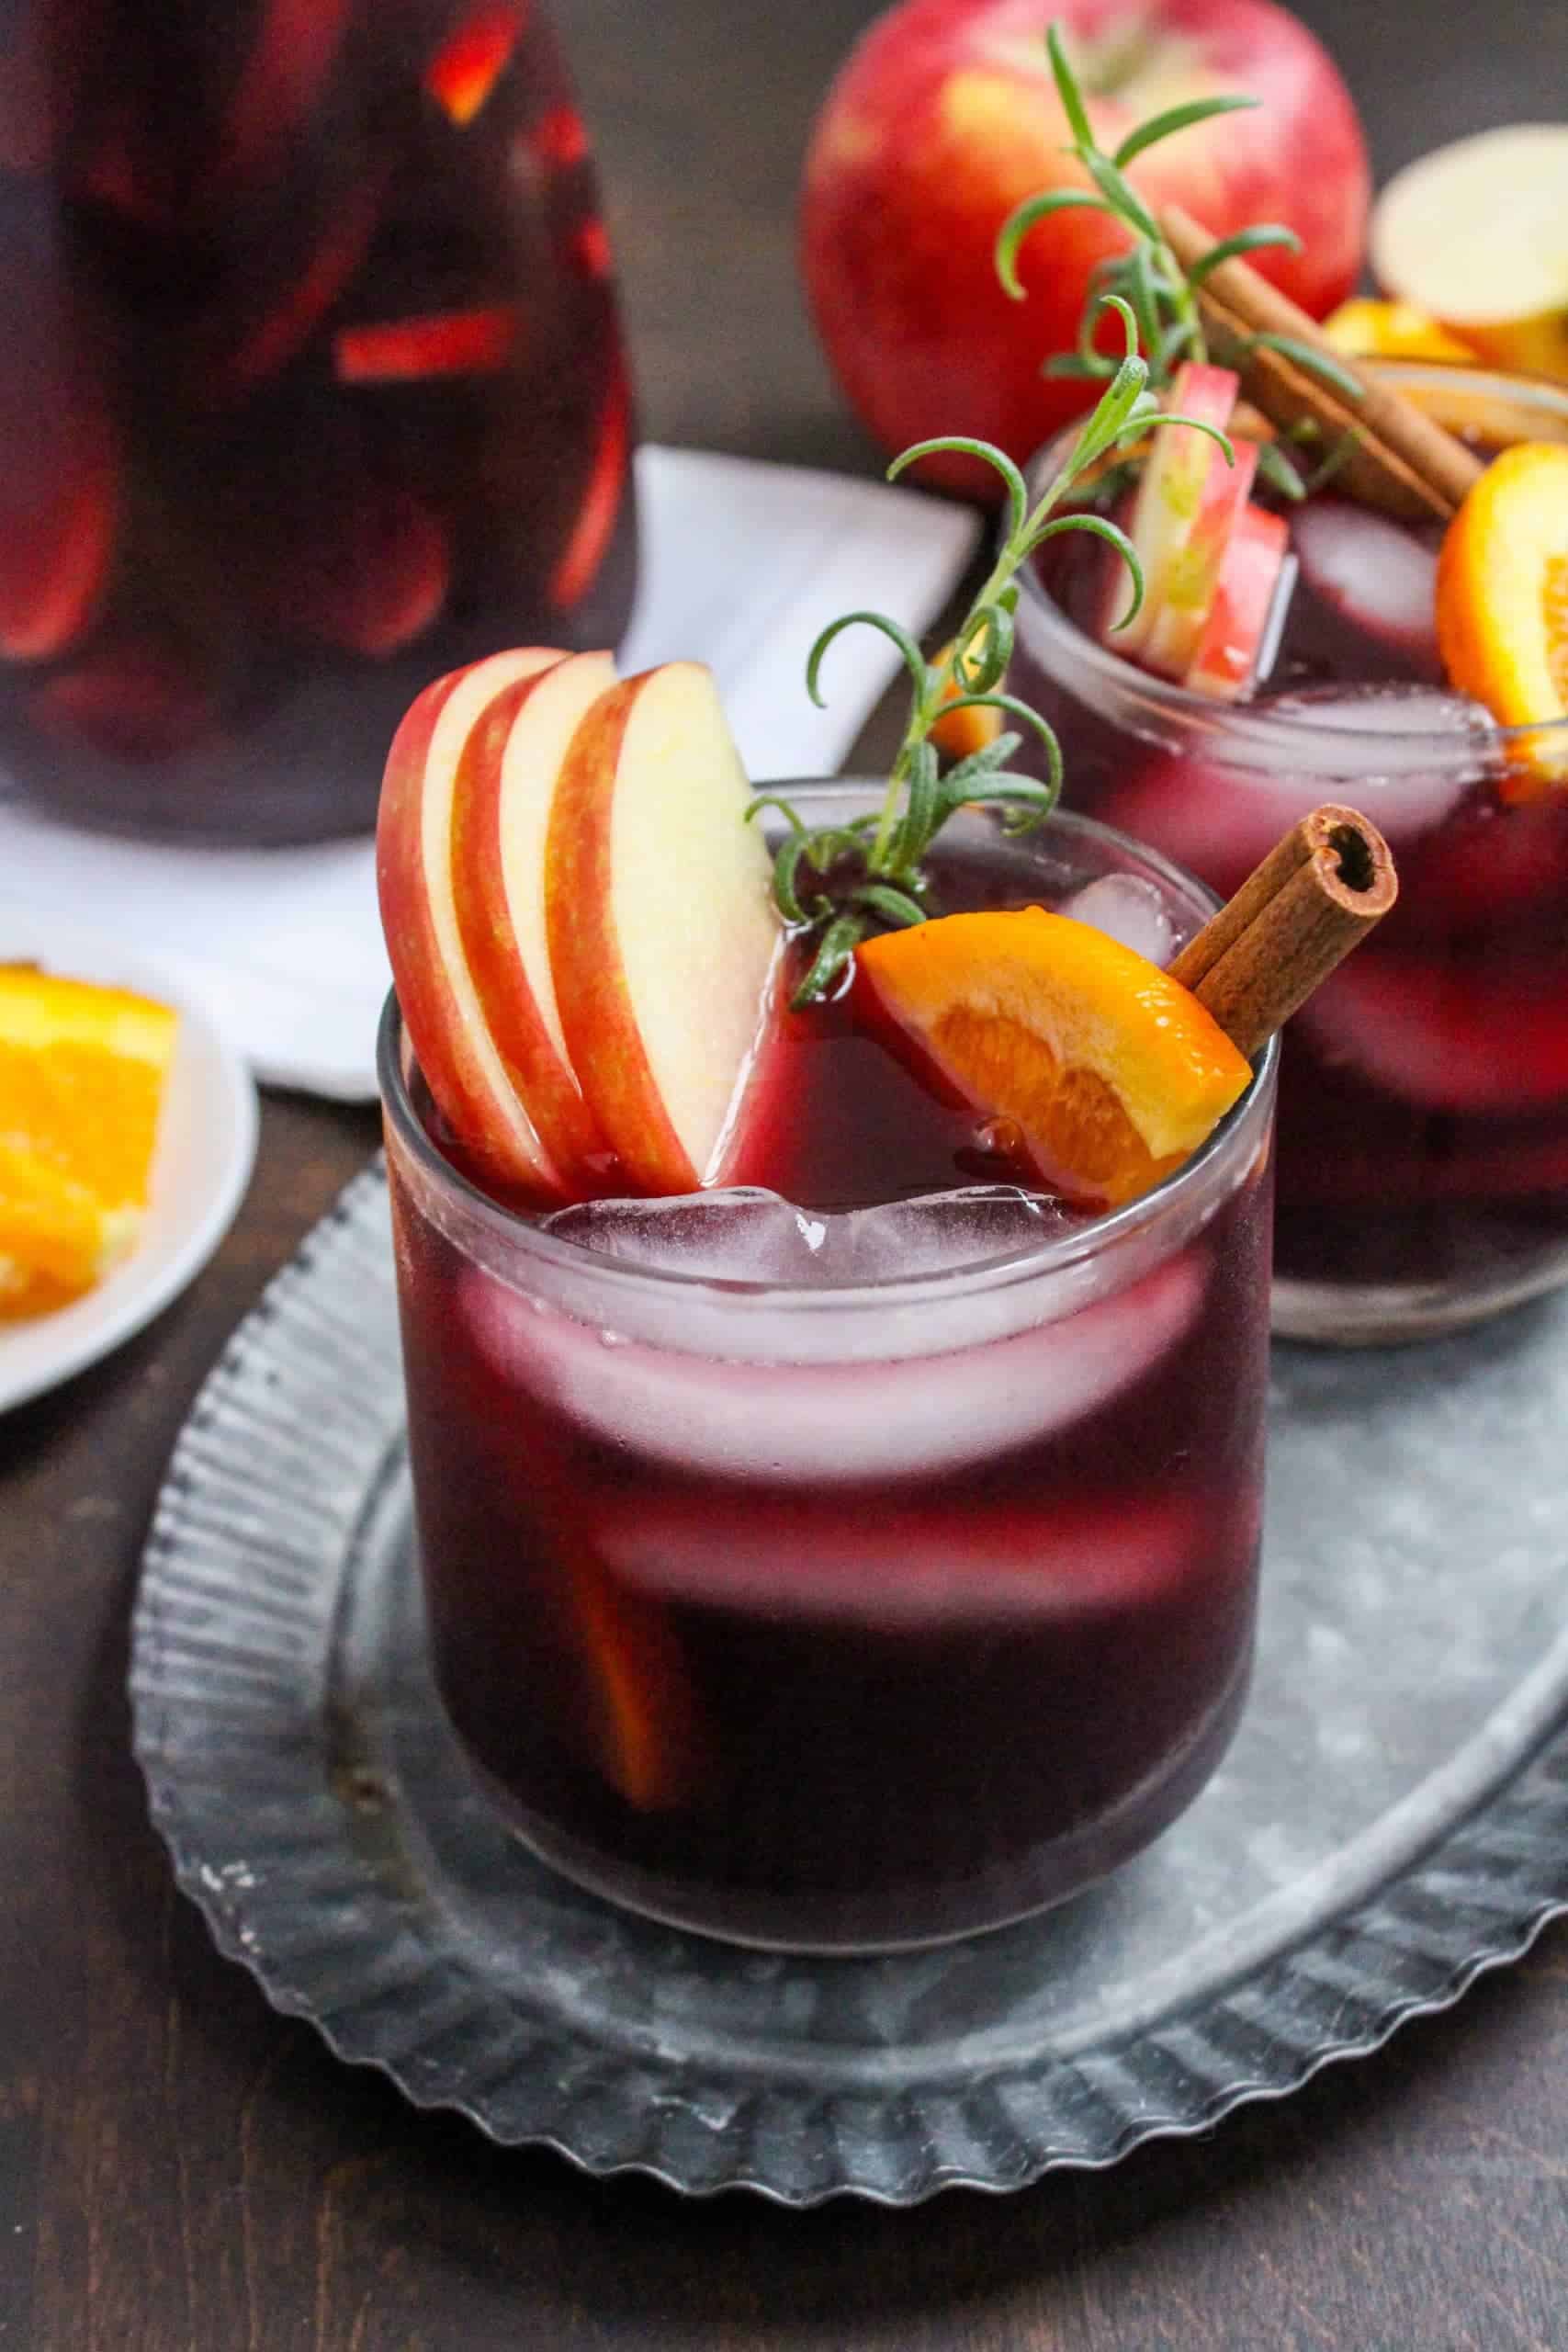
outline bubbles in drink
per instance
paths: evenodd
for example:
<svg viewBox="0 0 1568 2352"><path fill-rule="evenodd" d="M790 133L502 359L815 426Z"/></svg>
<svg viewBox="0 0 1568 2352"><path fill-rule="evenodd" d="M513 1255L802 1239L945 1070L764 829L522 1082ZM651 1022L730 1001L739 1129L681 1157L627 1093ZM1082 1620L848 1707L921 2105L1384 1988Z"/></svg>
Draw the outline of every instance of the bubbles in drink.
<svg viewBox="0 0 1568 2352"><path fill-rule="evenodd" d="M1107 874L1098 877L1060 904L1058 912L1091 926L1162 967L1168 962L1175 944L1174 927L1165 901L1156 887L1141 876L1129 874Z"/></svg>

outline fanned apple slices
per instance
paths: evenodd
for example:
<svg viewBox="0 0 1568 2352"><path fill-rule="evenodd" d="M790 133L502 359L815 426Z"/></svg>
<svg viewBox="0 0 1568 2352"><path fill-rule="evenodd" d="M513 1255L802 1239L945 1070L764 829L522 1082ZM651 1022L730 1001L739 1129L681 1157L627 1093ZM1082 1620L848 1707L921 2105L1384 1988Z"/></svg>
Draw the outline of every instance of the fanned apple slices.
<svg viewBox="0 0 1568 2352"><path fill-rule="evenodd" d="M769 860L758 829L742 821L748 787L710 673L697 663L671 662L617 684L610 656L527 649L480 662L432 684L412 706L392 742L377 834L379 901L399 1000L413 1051L435 1104L484 1181L544 1205L611 1191L675 1193L722 1181L739 1138L741 1105L780 1000L783 933L771 902Z"/></svg>

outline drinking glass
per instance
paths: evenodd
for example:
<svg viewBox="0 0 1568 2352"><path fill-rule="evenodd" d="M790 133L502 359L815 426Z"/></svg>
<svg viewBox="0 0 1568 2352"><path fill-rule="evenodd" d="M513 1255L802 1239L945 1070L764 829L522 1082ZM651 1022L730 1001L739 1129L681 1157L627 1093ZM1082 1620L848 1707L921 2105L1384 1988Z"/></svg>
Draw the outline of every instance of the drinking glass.
<svg viewBox="0 0 1568 2352"><path fill-rule="evenodd" d="M1389 838L1401 868L1401 900L1367 944L1325 985L1285 1033L1280 1087L1275 1329L1309 1340L1390 1341L1442 1332L1568 1281L1568 791L1526 796L1524 759L1568 778L1568 722L1509 731L1443 688L1432 639L1359 625L1358 612L1390 619L1430 594L1437 536L1379 519L1362 539L1381 577L1340 579L1336 603L1297 587L1270 684L1252 701L1227 705L1147 673L1099 642L1071 618L1076 568L1103 552L1077 535L1056 541L1055 571L1024 581L1012 685L1049 717L1063 742L1070 802L1151 842L1228 895L1295 819L1326 799L1358 806ZM1491 452L1517 439L1568 441L1568 394L1557 387L1472 370L1409 364L1383 371L1450 428Z"/></svg>
<svg viewBox="0 0 1568 2352"><path fill-rule="evenodd" d="M488 1792L530 1847L577 1881L652 1917L747 1943L821 1951L894 1949L991 1927L1073 1893L1143 1846L1196 1796L1241 1713L1252 1651L1262 1486L1275 1046L1228 1120L1172 1179L1109 1216L1077 1220L1017 1197L1005 1227L980 1222L972 1192L875 1211L882 1272L850 1280L800 1254L768 1270L789 1210L766 1194L706 1195L656 1214L664 1241L624 1254L652 1210L572 1210L567 1237L475 1190L442 1149L393 1001L382 1028L381 1069L419 1540L434 1676L449 1719ZM1200 927L1213 901L1165 861L1081 819L1058 818L1021 843L975 816L964 820L972 865L1003 874L992 903L1057 903L1097 876L1138 876L1160 899L1178 944ZM840 822L872 805L870 786L790 787L808 823ZM705 1257L713 1212L740 1223Z"/></svg>

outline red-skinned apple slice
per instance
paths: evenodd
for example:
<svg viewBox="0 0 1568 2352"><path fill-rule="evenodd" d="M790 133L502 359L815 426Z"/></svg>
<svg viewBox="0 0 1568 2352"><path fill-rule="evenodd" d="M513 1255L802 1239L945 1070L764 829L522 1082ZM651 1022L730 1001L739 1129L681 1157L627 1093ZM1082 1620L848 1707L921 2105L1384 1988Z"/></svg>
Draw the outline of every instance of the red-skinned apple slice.
<svg viewBox="0 0 1568 2352"><path fill-rule="evenodd" d="M546 847L546 910L549 955L567 1051L589 1104L632 1183L651 1193L683 1193L722 1179L739 1099L762 1036L781 962L782 933L770 902L770 864L760 831L742 820L749 787L709 672L700 664L672 662L625 682L599 699L574 736L556 787Z"/></svg>
<svg viewBox="0 0 1568 2352"><path fill-rule="evenodd" d="M592 585L608 550L624 491L630 440L630 399L626 379L618 369L606 393L586 483L565 546L551 572L547 592L552 605L563 611L577 604Z"/></svg>
<svg viewBox="0 0 1568 2352"><path fill-rule="evenodd" d="M506 365L519 331L518 314L508 306L497 305L469 310L344 326L333 337L333 371L340 381L348 384L410 381L453 374L494 372Z"/></svg>
<svg viewBox="0 0 1568 2352"><path fill-rule="evenodd" d="M424 88L434 97L456 126L465 129L479 113L510 59L523 29L525 10L517 5L481 5L454 30L430 60L423 75Z"/></svg>
<svg viewBox="0 0 1568 2352"><path fill-rule="evenodd" d="M614 662L605 652L574 655L509 687L490 705L468 739L457 768L452 808L452 883L460 941L482 1014L549 1159L574 1190L591 1193L602 1185L611 1148L585 1101L568 1055L549 963L546 920L545 858L552 800L559 770L576 729L595 702L616 684Z"/></svg>
<svg viewBox="0 0 1568 2352"><path fill-rule="evenodd" d="M1171 679L1184 678L1196 655L1218 588L1232 534L1248 502L1258 462L1258 444L1237 439L1233 465L1217 445L1210 444L1209 465L1187 542L1168 567L1163 594L1140 651L1145 666Z"/></svg>
<svg viewBox="0 0 1568 2352"><path fill-rule="evenodd" d="M1143 569L1145 596L1138 615L1116 638L1117 650L1127 656L1141 656L1164 605L1177 564L1189 543L1215 458L1224 466L1224 455L1209 434L1186 425L1168 424L1156 430L1135 496L1129 531ZM1240 388L1235 372L1190 361L1179 367L1163 407L1221 431L1227 425Z"/></svg>
<svg viewBox="0 0 1568 2352"><path fill-rule="evenodd" d="M467 1158L487 1180L541 1200L561 1201L569 1190L547 1157L486 1023L462 948L452 888L451 820L456 777L468 737L497 694L562 660L559 650L532 648L502 653L436 680L415 700L397 731L387 763L378 819L377 869L382 922L402 1017L421 1070L441 1114L462 1138Z"/></svg>
<svg viewBox="0 0 1568 2352"><path fill-rule="evenodd" d="M1289 531L1283 518L1250 503L1243 508L1231 531L1213 597L1184 682L1190 688L1220 700L1237 700L1247 692L1254 677L1288 548Z"/></svg>

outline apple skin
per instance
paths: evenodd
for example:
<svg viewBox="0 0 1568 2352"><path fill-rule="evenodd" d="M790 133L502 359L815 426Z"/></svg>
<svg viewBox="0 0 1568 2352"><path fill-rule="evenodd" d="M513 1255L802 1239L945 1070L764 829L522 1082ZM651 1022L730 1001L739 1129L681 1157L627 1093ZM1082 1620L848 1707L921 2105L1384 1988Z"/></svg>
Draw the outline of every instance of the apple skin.
<svg viewBox="0 0 1568 2352"><path fill-rule="evenodd" d="M1220 237L1261 221L1283 221L1303 240L1301 254L1261 253L1255 266L1313 315L1322 316L1348 295L1359 271L1371 187L1356 107L1332 60L1304 25L1266 0L907 0L873 24L841 69L819 114L807 154L801 216L801 266L818 332L845 393L873 435L891 453L926 437L959 433L993 441L1020 463L1088 404L1082 382L1043 380L1042 360L1074 345L1092 266L1125 246L1125 232L1103 214L1075 209L1037 226L1022 245L1018 271L1030 299L1013 302L995 277L995 236L1018 202L1054 187L1085 187L1046 60L1045 28L1059 20L1077 67L1120 42L1140 61L1117 93L1089 96L1090 122L1108 151L1150 115L1194 97L1238 93L1257 98L1258 108L1189 128L1139 157L1130 175L1146 202L1179 202ZM976 460L938 456L912 469L930 484L994 502L998 478Z"/></svg>
<svg viewBox="0 0 1568 2352"><path fill-rule="evenodd" d="M544 938L543 850L557 776L578 722L616 682L613 659L604 652L571 655L504 688L484 710L464 743L454 779L451 842L453 899L459 939L480 1012L547 1156L575 1195L583 1198L604 1189L613 1157L565 1053ZM514 852L510 837L521 832L525 839Z"/></svg>
<svg viewBox="0 0 1568 2352"><path fill-rule="evenodd" d="M377 882L383 930L403 1021L429 1091L483 1182L553 1206L570 1197L569 1188L547 1157L485 1022L463 953L452 888L450 852L451 804L463 748L489 706L505 689L562 660L558 649L527 648L491 657L432 682L410 707L392 741L384 775L377 828Z"/></svg>

